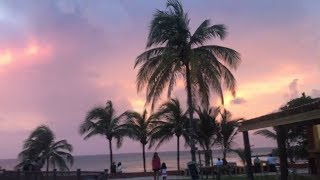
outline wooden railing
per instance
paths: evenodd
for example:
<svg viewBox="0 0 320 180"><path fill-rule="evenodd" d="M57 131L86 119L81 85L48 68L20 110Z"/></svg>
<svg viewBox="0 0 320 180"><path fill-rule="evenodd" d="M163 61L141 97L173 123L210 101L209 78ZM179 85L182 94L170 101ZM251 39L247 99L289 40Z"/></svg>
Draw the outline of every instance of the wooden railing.
<svg viewBox="0 0 320 180"><path fill-rule="evenodd" d="M1 170L0 173L0 179L3 180L108 180L108 170L102 171L82 171L79 169L76 171L59 171L55 170L47 172L45 171L38 172L32 171L19 171L21 170L13 171Z"/></svg>

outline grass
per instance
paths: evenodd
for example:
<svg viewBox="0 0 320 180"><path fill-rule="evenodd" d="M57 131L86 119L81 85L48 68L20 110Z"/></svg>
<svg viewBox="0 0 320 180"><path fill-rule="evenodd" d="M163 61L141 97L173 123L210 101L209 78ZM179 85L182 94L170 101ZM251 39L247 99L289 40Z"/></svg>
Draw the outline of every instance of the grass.
<svg viewBox="0 0 320 180"><path fill-rule="evenodd" d="M306 176L297 175L293 176L295 175L290 175L288 179L289 180L318 180L320 179L318 175L318 177ZM222 175L221 180L247 180L247 177L245 176L223 176ZM278 180L278 177L274 175L267 175L265 176L255 176L254 179L257 180Z"/></svg>

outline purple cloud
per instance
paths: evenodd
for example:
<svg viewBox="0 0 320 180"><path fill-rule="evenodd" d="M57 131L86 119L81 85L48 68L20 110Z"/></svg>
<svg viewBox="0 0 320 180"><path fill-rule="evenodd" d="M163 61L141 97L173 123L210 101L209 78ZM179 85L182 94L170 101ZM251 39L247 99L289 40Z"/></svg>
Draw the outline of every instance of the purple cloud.
<svg viewBox="0 0 320 180"><path fill-rule="evenodd" d="M238 98L234 98L236 99L231 100L231 104L233 104L238 105L243 104L247 102L244 98L240 97Z"/></svg>

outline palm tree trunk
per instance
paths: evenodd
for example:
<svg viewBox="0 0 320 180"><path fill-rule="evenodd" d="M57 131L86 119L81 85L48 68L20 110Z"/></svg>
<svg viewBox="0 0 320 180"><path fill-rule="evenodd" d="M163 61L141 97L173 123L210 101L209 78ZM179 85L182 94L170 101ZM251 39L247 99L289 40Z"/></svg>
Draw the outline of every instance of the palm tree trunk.
<svg viewBox="0 0 320 180"><path fill-rule="evenodd" d="M45 165L47 165L46 169L47 173L49 170L49 156L46 160L47 164Z"/></svg>
<svg viewBox="0 0 320 180"><path fill-rule="evenodd" d="M146 165L145 152L145 144L142 144L143 156L143 164L144 172L146 172Z"/></svg>
<svg viewBox="0 0 320 180"><path fill-rule="evenodd" d="M227 149L225 147L223 150L223 159L227 158L226 157Z"/></svg>
<svg viewBox="0 0 320 180"><path fill-rule="evenodd" d="M177 136L177 167L180 174L180 136Z"/></svg>
<svg viewBox="0 0 320 180"><path fill-rule="evenodd" d="M110 171L112 166L113 161L113 157L112 146L112 141L113 140L109 139L109 148L110 162Z"/></svg>
<svg viewBox="0 0 320 180"><path fill-rule="evenodd" d="M192 98L191 81L191 77L189 63L186 63L186 85L187 89L188 103L189 121L190 126L189 129L189 133L191 134L190 139L191 153L192 161L196 161L196 157L195 152L196 151L195 144L193 137L193 130L192 126L193 118L193 110L194 112Z"/></svg>

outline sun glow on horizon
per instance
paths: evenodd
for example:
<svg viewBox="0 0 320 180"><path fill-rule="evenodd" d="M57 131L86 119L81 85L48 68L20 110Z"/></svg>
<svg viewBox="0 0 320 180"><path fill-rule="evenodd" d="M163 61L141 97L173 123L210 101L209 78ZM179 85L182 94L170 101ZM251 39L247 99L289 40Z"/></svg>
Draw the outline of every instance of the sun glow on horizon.
<svg viewBox="0 0 320 180"><path fill-rule="evenodd" d="M7 50L4 52L0 53L0 66L2 66L6 65L11 64L13 59L12 57L12 53L8 50Z"/></svg>
<svg viewBox="0 0 320 180"><path fill-rule="evenodd" d="M144 111L145 107L145 102L143 100L139 99L131 99L130 102L132 106L134 111L141 113Z"/></svg>
<svg viewBox="0 0 320 180"><path fill-rule="evenodd" d="M25 54L27 55L31 55L29 56L33 55L37 55L38 54L40 49L39 46L35 45L29 45L25 50Z"/></svg>

